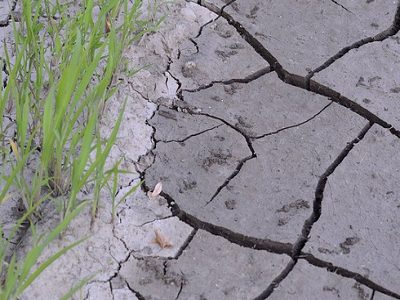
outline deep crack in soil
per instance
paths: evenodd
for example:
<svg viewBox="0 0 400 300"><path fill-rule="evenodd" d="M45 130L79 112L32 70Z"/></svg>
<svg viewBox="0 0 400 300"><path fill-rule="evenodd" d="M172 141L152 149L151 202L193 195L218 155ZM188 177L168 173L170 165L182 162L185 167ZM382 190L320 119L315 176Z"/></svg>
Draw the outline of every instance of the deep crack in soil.
<svg viewBox="0 0 400 300"><path fill-rule="evenodd" d="M382 41L396 34L400 28L400 4L398 4L393 23L389 28L374 36L366 38L345 47L319 67L311 71L305 76L294 74L284 69L277 59L259 42L255 36L249 33L243 25L226 12L226 7L236 1L231 1L221 8L207 1L188 1L193 2L217 14L217 18L201 26L197 36L190 39L197 49L196 54L201 51L199 43L194 41L203 34L205 26L210 26L220 17L226 20L240 35L269 65L242 79L214 80L194 88L185 88L184 84L167 69L169 73L178 83L177 96L184 105L176 102L170 109L194 116L200 115L216 119L224 123L244 136L250 149L253 154L239 161L235 169L216 190L210 199L204 205L209 205L241 170L243 164L257 156L257 151L253 149L252 140L259 139L301 126L316 118L335 102L368 120L368 124L358 134L337 156L332 163L319 178L315 191L315 197L311 216L305 220L301 233L295 243L284 243L265 238L258 238L236 232L224 227L199 219L193 214L187 212L179 206L180 200L175 199L174 196L165 191L160 194L167 200L172 213L182 221L194 228L194 233L185 243L184 249L189 246L195 233L199 230L203 230L226 239L232 243L245 247L258 250L263 250L277 254L285 254L291 257L290 261L277 277L275 277L266 289L253 299L264 299L268 298L293 269L299 259L305 260L312 265L354 280L372 289L374 295L376 291L398 299L400 295L378 284L364 276L315 257L310 253L306 253L302 251L307 242L314 223L320 218L325 187L329 177L348 155L355 145L359 143L374 124L389 130L395 137L400 137L400 132L389 123L361 105L337 92L329 87L311 79L317 73L327 68L350 51L376 41ZM275 72L280 80L286 84L320 95L331 101L316 113L304 121L287 126L272 132L252 136L230 123L226 119L207 113L199 112L198 107L191 107L190 101L186 101L183 92L196 93L213 87L218 84L227 85L235 83L247 84L258 79L271 72ZM216 127L210 128L174 141L183 142ZM345 6L333 1L338 6L351 13ZM145 190L150 190L146 185Z"/></svg>

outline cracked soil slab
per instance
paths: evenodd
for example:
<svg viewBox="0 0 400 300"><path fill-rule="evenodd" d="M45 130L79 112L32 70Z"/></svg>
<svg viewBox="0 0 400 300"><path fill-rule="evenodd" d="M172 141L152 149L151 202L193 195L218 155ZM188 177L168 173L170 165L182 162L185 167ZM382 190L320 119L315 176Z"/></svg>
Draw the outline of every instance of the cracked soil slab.
<svg viewBox="0 0 400 300"><path fill-rule="evenodd" d="M393 66L399 59L395 35L400 27L397 4L372 14L370 9L375 3L358 4L328 1L317 7L308 1L291 1L291 10L278 1L197 1L198 5L220 15L211 22L205 23L189 42L196 51L184 52L176 59L172 59L168 72L177 82L176 97L157 112L149 123L155 128L154 162L145 172L146 185L151 189L160 179L164 184L163 195L169 201L173 214L196 229L202 229L245 247L261 249L290 256L292 261L281 267L282 273L265 285L265 291L246 294L249 299L304 297L316 296L369 298L384 294L398 298L399 249L395 236L399 223L399 206L397 202L396 177L400 163L396 156L399 135L397 129L399 108L393 98L398 98L396 70ZM300 285L308 285L296 279L305 269L323 280L318 289L301 289ZM335 268L341 269L337 278L326 271L334 272ZM296 265L303 256L307 259ZM354 273L356 280L348 278Z"/></svg>

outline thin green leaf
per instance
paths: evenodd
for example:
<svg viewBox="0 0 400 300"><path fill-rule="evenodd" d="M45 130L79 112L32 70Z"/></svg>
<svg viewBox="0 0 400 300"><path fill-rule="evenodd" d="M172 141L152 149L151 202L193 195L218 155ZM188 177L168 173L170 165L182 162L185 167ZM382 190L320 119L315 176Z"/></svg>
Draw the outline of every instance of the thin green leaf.
<svg viewBox="0 0 400 300"><path fill-rule="evenodd" d="M60 298L60 300L65 300L69 299L80 289L88 282L93 278L94 278L95 275L90 275L92 276L88 276L79 281L70 291Z"/></svg>
<svg viewBox="0 0 400 300"><path fill-rule="evenodd" d="M49 264L53 262L52 258L56 258L66 252L62 250L54 255L53 257L44 263L44 268L43 265L37 270L25 281L25 279L29 273L31 269L43 251L45 247L51 243L70 223L82 210L87 204L86 202L82 203L67 216L63 220L56 228L52 230L42 243L42 244L35 247L28 253L25 259L20 276L20 280L25 283L21 285L16 292L16 295L18 295L29 286L32 282ZM74 247L78 242L79 243L86 239L82 239L77 242L73 243Z"/></svg>
<svg viewBox="0 0 400 300"><path fill-rule="evenodd" d="M32 274L16 292L15 295L18 296L30 285L31 285L34 280L47 268L56 260L61 256L67 252L67 251L88 239L91 236L87 236L65 247L52 256L37 268L35 272L33 273ZM44 248L45 247L40 246L38 247L42 252ZM65 222L65 220L62 221Z"/></svg>

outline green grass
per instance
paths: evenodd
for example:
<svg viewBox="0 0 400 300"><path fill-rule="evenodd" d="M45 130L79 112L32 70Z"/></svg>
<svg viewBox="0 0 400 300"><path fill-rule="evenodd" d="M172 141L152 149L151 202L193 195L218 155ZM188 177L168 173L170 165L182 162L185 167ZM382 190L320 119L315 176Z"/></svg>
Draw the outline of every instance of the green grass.
<svg viewBox="0 0 400 300"><path fill-rule="evenodd" d="M25 214L16 224L7 241L10 241L22 224L28 222L32 234L36 232L34 222L42 217L39 208L49 199L59 207L61 223L49 234L35 238L35 244L23 262L16 262L15 254L10 261L6 261L5 253L10 246L9 242L0 245L1 279L0 299L16 299L46 267L69 249L85 240L80 240L63 249L33 271L35 263L45 247L64 231L73 218L87 205L91 205L93 225L99 204L100 190L107 187L114 196L116 192L119 174L129 172L119 169L120 159L110 170L105 170L105 164L117 136L126 104L126 99L109 137L101 136L98 123L102 111L107 101L117 90L119 83L113 84L117 70L123 70L129 78L139 70L127 68L122 59L122 50L146 33L158 29L165 16L158 21L154 20L157 1L149 10L148 16L141 16L142 0L134 0L132 4L126 0L84 0L80 9L69 16L67 9L74 3L44 0L33 1L23 0L21 22L12 21L15 44L10 52L4 42L5 59L4 63L9 73L7 85L2 91L0 105L0 154L3 162L0 175L0 203L18 196ZM77 196L89 182L95 186L92 199L79 200ZM112 217L117 206L139 186L137 184L118 203L113 196ZM9 123L3 116L11 113L16 121ZM77 284L76 289L80 288L89 277ZM16 131L16 136L9 136L10 128Z"/></svg>

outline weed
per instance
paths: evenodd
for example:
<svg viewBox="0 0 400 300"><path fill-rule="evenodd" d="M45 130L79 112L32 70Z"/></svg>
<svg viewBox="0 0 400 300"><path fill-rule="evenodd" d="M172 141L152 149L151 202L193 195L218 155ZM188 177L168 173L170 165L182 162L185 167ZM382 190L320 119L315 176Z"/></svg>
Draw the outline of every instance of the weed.
<svg viewBox="0 0 400 300"><path fill-rule="evenodd" d="M0 176L0 198L1 204L18 194L25 213L15 226L8 238L9 242L23 222L29 224L30 231L35 234L35 220L42 217L39 208L48 198L59 206L61 223L48 234L35 240L35 245L23 262L17 262L14 254L8 263L5 254L10 242L0 244L0 273L2 277L0 299L16 299L37 276L64 252L87 239L78 240L57 253L32 272L35 263L42 252L68 225L75 216L87 205L92 205L92 224L99 204L100 190L106 186L116 195L118 174L128 172L119 169L121 159L109 170L105 170L105 163L117 136L126 104L125 100L109 138L100 137L98 123L102 109L107 101L117 90L119 83L115 83L114 77L122 62L121 58L123 49L144 34L158 29L165 15L159 21L154 20L156 6L150 9L148 20L141 19L142 0L134 0L132 4L125 0L84 0L80 9L69 15L67 4L58 1L42 0L35 1L23 0L21 18L17 21L11 16L15 43L11 48L4 42L4 60L0 60L0 68L7 71L8 77L0 98L0 155L3 161ZM94 199L78 200L78 193L90 182L94 183ZM118 205L140 185L136 185L118 202L113 198L113 216ZM84 278L66 297L71 296L72 292L80 288L90 278ZM137 70L125 70L127 77L135 74ZM14 127L15 135L9 135ZM0 82L4 82L1 74ZM9 118L3 117L11 113Z"/></svg>

